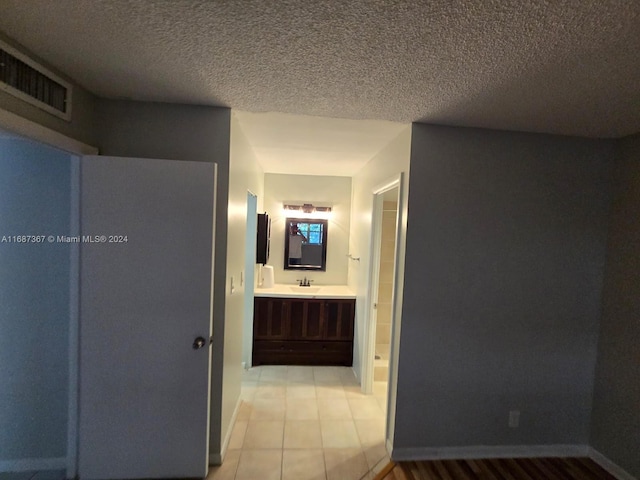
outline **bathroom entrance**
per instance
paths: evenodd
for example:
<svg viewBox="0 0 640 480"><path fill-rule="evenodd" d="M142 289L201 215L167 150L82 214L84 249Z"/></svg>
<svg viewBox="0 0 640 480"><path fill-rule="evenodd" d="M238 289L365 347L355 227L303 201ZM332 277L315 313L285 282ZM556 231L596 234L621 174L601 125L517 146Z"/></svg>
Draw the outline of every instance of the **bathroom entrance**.
<svg viewBox="0 0 640 480"><path fill-rule="evenodd" d="M374 391L381 388L380 383L385 383L385 394L389 373L389 360L391 341L392 300L394 281L396 237L396 223L398 208L398 186L382 193L382 211L377 213L380 219L380 243L378 263L378 276L373 280L377 282L377 295L374 301L374 308L373 312L375 333L374 364Z"/></svg>
<svg viewBox="0 0 640 480"><path fill-rule="evenodd" d="M398 344L400 291L398 275L398 262L400 247L402 243L402 174L399 174L373 189L371 257L369 283L369 304L368 308L366 358L364 364L364 390L378 396L384 396L389 410L385 432L386 441L388 445L392 443L393 422L395 403L395 388L397 373Z"/></svg>

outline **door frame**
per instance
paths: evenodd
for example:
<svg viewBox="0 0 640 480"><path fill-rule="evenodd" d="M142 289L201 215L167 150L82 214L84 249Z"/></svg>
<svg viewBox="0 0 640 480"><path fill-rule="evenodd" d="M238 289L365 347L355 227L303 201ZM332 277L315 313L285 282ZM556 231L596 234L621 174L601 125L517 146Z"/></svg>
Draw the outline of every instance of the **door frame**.
<svg viewBox="0 0 640 480"><path fill-rule="evenodd" d="M379 264L381 255L383 198L385 193L398 187L398 211L396 219L396 240L394 256L394 270L392 296L392 332L395 319L397 280L398 246L400 241L401 207L403 174L400 173L373 188L372 193L372 229L370 259L368 279L365 333L365 341L363 369L363 387L364 393L370 394L373 389L375 343L376 330L374 321L376 314L376 301L378 294Z"/></svg>
<svg viewBox="0 0 640 480"><path fill-rule="evenodd" d="M256 251L256 245L257 241L256 236L258 205L258 195L253 193L251 190L247 190L247 216L245 237L247 244L245 250L244 300L245 305L243 323L243 334L242 338L243 346L243 365L244 369L252 368L253 332L253 300L255 291ZM250 256L253 261L248 261Z"/></svg>
<svg viewBox="0 0 640 480"><path fill-rule="evenodd" d="M400 310L402 282L399 277L400 273L401 252L404 251L404 244L406 240L406 230L403 226L405 221L405 213L404 208L406 192L404 185L404 173L401 172L372 188L372 232L367 294L366 318L364 336L365 340L364 351L362 391L370 395L373 390L375 343L376 326L375 325L376 309L382 240L382 219L384 194L393 189L398 188L394 256L394 267L391 306L391 331L389 361L389 370L387 396L386 442L388 450L393 442L393 435L395 412L395 394L397 387L397 380L401 314Z"/></svg>
<svg viewBox="0 0 640 480"><path fill-rule="evenodd" d="M70 153L71 184L70 229L69 235L79 235L80 228L79 221L80 208L79 201L80 190L79 177L80 156L98 154L98 148L81 142L56 131L8 111L0 108L0 128L10 133ZM79 244L71 243L70 249L69 322L68 369L69 367L68 394L69 398L68 407L66 470L68 479L77 477L78 437L78 412L79 366L78 358L79 350L79 269L80 256Z"/></svg>
<svg viewBox="0 0 640 480"><path fill-rule="evenodd" d="M75 155L96 155L99 153L98 148L84 143L49 128L8 111L0 108L0 128L10 132L59 149Z"/></svg>

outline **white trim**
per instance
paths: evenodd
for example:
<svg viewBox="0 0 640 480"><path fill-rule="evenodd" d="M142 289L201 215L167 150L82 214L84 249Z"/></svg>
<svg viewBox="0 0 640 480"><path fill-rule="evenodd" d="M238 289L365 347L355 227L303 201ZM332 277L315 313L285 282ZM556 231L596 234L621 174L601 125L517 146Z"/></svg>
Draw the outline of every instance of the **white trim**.
<svg viewBox="0 0 640 480"><path fill-rule="evenodd" d="M3 82L0 82L0 90L4 90L5 92L18 98L29 104L34 106L64 120L71 121L73 88L72 84L63 79L15 48L0 40L0 48L43 75L57 83L66 89L67 94L65 98L65 103L66 111L62 112L43 102Z"/></svg>
<svg viewBox="0 0 640 480"><path fill-rule="evenodd" d="M606 457L601 453L594 448L590 447L588 453L589 458L590 458L618 480L637 480L636 478L621 467Z"/></svg>
<svg viewBox="0 0 640 480"><path fill-rule="evenodd" d="M0 109L0 128L8 131L71 153L79 155L95 155L99 153L97 148L83 143L44 126L3 109Z"/></svg>
<svg viewBox="0 0 640 480"><path fill-rule="evenodd" d="M210 451L211 429L211 410L213 358L214 309L215 279L216 244L217 196L218 163L213 163L213 190L212 194L213 202L213 217L212 221L211 256L210 295L209 330L208 362L207 373L207 401L206 424L205 455L205 471L208 476L209 470L209 466L212 462L212 457ZM212 456L217 459L217 455Z"/></svg>
<svg viewBox="0 0 640 480"><path fill-rule="evenodd" d="M246 228L245 235L245 242L248 235L252 235L252 249L251 253L253 261L248 263L246 260L247 253L245 250L245 265L244 292L243 301L244 305L243 320L242 350L243 356L243 371L252 367L253 339L253 300L255 292L255 287L257 283L261 283L262 264L256 264L256 246L257 244L255 230L251 232ZM249 215L253 215L255 219L257 219L258 209L258 195L254 194L251 190L247 189L247 203L246 210L247 218L245 222L246 226L250 224ZM246 280L250 270L252 273L252 281L250 285ZM252 220L251 221L251 225L256 225L258 220ZM256 265L258 265L257 273L258 279L256 282ZM245 347L248 351L245 357ZM252 204L256 208L251 208Z"/></svg>
<svg viewBox="0 0 640 480"><path fill-rule="evenodd" d="M590 448L586 445L572 445L561 444L557 445L527 445L481 446L447 447L401 448L391 450L391 458L395 461L439 460L450 459L471 459L537 457L584 457L588 455Z"/></svg>
<svg viewBox="0 0 640 480"><path fill-rule="evenodd" d="M382 194L394 188L398 188L398 215L401 215L402 172L398 173L372 189L372 238L368 278L367 297L367 302L365 313L364 332L365 344L363 349L362 366L362 391L366 394L372 393L374 372L375 338L375 325L372 319L375 313L373 305L377 297L378 289L379 266L382 230L382 215L383 201ZM394 270L397 271L399 230L400 224L397 220L396 229L396 250L394 254ZM392 315L391 324L393 325L394 319L396 279L394 274L394 284L392 296Z"/></svg>
<svg viewBox="0 0 640 480"><path fill-rule="evenodd" d="M405 178L403 171L399 173L373 188L372 226L374 235L371 248L368 281L368 302L366 316L369 320L364 323L365 327L364 336L366 340L364 348L362 389L364 393L371 392L373 387L375 342L375 326L372 326L371 314L377 291L380 252L381 246L381 231L383 200L382 194L390 190L398 188L397 201L393 283L391 302L391 332L388 373L387 402L387 411L385 427L385 440L389 451L391 451L394 439L395 430L396 400L398 377L398 368L403 280L400 276L400 267L404 260L404 251L406 240L405 216L406 193L404 184Z"/></svg>
<svg viewBox="0 0 640 480"><path fill-rule="evenodd" d="M396 234L394 254L394 264L391 315L391 329L389 363L389 376L387 394L387 421L386 435L393 445L395 430L395 426L399 360L401 323L402 317L402 302L404 286L404 276L400 277L401 265L404 272L406 237L406 219L407 197L408 193L405 188L405 174L401 171L397 176L398 195L396 221Z"/></svg>
<svg viewBox="0 0 640 480"><path fill-rule="evenodd" d="M67 463L67 459L64 457L58 457L56 458L31 458L11 460L0 460L0 472L13 472L45 470L65 470Z"/></svg>
<svg viewBox="0 0 640 480"><path fill-rule="evenodd" d="M375 305L379 289L379 267L381 254L382 222L382 213L383 199L382 194L373 193L372 224L372 237L369 267L367 301L365 312L364 333L365 343L363 351L364 358L362 362L363 370L362 392L365 394L371 394L373 389L373 383L375 368L375 341L377 321L377 309Z"/></svg>
<svg viewBox="0 0 640 480"><path fill-rule="evenodd" d="M221 447L221 453L211 454L209 464L212 465L221 465L227 452L228 446L235 424L237 417L242 401L241 397L239 397L234 410L231 420L230 425L227 431Z"/></svg>

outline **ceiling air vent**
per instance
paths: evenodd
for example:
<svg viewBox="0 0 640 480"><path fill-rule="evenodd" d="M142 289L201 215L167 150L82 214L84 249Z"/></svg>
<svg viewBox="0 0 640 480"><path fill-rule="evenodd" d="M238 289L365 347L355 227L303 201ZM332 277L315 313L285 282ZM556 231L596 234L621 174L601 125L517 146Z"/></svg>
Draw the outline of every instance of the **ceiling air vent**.
<svg viewBox="0 0 640 480"><path fill-rule="evenodd" d="M69 121L71 120L71 102L72 86L45 68L0 40L0 89L54 115Z"/></svg>

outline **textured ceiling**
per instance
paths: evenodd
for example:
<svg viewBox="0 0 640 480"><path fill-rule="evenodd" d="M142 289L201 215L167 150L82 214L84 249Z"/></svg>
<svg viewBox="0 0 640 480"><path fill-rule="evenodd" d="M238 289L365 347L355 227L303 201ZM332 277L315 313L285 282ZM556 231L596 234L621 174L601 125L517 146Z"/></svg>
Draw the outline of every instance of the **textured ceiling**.
<svg viewBox="0 0 640 480"><path fill-rule="evenodd" d="M291 0L164 0L0 0L0 29L93 92L102 96L226 106L250 112L269 111L342 118L387 120L406 123L412 121L601 137L615 137L640 132L640 0L361 0L339 1Z"/></svg>

